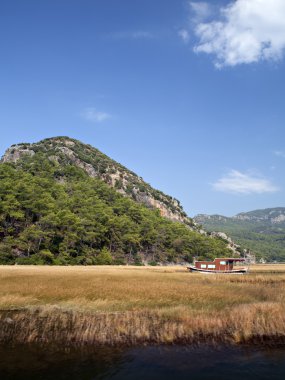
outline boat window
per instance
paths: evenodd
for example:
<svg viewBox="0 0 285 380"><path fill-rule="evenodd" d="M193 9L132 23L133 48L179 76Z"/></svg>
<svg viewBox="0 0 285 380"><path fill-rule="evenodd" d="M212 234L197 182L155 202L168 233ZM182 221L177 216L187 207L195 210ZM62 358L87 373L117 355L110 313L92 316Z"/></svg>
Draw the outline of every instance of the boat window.
<svg viewBox="0 0 285 380"><path fill-rule="evenodd" d="M217 267L215 265L211 264L209 264L208 267L210 269L214 269Z"/></svg>
<svg viewBox="0 0 285 380"><path fill-rule="evenodd" d="M205 264L201 264L201 268L206 268L208 266Z"/></svg>
<svg viewBox="0 0 285 380"><path fill-rule="evenodd" d="M226 261L220 261L220 265L226 265Z"/></svg>

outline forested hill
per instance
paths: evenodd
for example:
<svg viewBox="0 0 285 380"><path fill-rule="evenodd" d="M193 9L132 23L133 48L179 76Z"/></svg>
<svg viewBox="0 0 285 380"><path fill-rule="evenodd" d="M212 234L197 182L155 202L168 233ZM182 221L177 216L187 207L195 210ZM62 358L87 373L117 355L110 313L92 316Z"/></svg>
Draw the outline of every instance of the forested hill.
<svg viewBox="0 0 285 380"><path fill-rule="evenodd" d="M153 188L140 177L122 165L108 157L97 149L89 145L81 143L80 141L66 137L57 137L43 140L37 143L31 144L24 143L11 146L6 152L2 159L3 162L12 162L17 163L19 159L25 156L33 157L35 153L41 153L50 160L62 165L72 165L83 169L91 178L99 178L122 194L126 195L138 202L154 208L160 208L161 215L173 220L178 220L193 226L193 221L189 219L177 199L167 195L160 191Z"/></svg>
<svg viewBox="0 0 285 380"><path fill-rule="evenodd" d="M257 258L262 258L269 260L285 261L285 207L279 207L250 211L252 212L240 213L233 217L227 217L219 215L197 215L194 219L197 223L202 224L205 229L210 232L215 231L223 231L244 247L250 249L256 254Z"/></svg>
<svg viewBox="0 0 285 380"><path fill-rule="evenodd" d="M37 264L102 264L147 263L192 261L193 256L212 258L216 256L227 256L229 253L224 239L205 236L196 231L192 220L185 215L179 202L157 190L153 189L138 176L89 145L85 145L75 140L65 137L44 140L36 144L20 144L13 146L7 150L0 164L0 263Z"/></svg>

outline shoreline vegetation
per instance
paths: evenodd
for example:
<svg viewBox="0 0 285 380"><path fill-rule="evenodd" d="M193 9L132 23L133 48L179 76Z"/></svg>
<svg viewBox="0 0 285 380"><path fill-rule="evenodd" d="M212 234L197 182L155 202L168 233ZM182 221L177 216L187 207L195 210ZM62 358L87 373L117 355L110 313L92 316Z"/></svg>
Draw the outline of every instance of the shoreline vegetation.
<svg viewBox="0 0 285 380"><path fill-rule="evenodd" d="M90 266L86 267L28 266L0 266L0 343L29 343L52 344L68 347L75 346L123 345L193 343L212 343L285 345L285 263L275 265L254 265L248 275L211 275L191 274L183 267Z"/></svg>

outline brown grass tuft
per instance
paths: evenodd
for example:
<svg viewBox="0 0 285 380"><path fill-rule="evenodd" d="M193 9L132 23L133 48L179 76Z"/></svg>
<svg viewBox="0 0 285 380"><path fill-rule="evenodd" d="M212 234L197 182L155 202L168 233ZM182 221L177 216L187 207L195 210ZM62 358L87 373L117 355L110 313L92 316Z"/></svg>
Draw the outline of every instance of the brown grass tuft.
<svg viewBox="0 0 285 380"><path fill-rule="evenodd" d="M189 273L181 267L54 267L39 267L1 266L0 271L0 342L35 342L80 345L160 343L208 341L241 343L256 342L260 343L285 342L285 271L278 271L256 271L244 276L213 275L207 276Z"/></svg>

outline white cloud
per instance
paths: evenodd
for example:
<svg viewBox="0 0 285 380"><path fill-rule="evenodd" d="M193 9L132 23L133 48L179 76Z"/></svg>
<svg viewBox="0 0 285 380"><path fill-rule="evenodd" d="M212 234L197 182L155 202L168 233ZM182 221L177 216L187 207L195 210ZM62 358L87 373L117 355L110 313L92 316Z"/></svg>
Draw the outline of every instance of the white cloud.
<svg viewBox="0 0 285 380"><path fill-rule="evenodd" d="M231 170L229 173L218 180L213 184L213 188L218 191L229 193L240 194L259 194L278 191L279 189L268 180L264 178L248 173L243 173L239 171L235 170Z"/></svg>
<svg viewBox="0 0 285 380"><path fill-rule="evenodd" d="M194 2L190 1L189 3L191 11L194 12L195 16L193 20L193 21L198 22L200 22L204 20L209 17L212 13L211 5L206 2Z"/></svg>
<svg viewBox="0 0 285 380"><path fill-rule="evenodd" d="M188 43L190 38L190 36L189 32L185 29L182 29L178 31L179 38L180 36L181 38L182 39L184 43Z"/></svg>
<svg viewBox="0 0 285 380"><path fill-rule="evenodd" d="M275 151L274 153L275 155L280 157L285 158L285 151Z"/></svg>
<svg viewBox="0 0 285 380"><path fill-rule="evenodd" d="M99 111L95 108L91 107L84 109L81 115L85 120L96 123L100 123L112 117L110 114L103 112Z"/></svg>
<svg viewBox="0 0 285 380"><path fill-rule="evenodd" d="M283 53L285 46L285 0L236 0L220 10L218 18L209 22L196 22L195 33L198 38L198 43L194 48L194 52L212 54L216 56L215 63L216 67L232 66L257 62L264 60L278 60L282 58ZM203 15L204 3L191 3L192 8L196 9L196 13Z"/></svg>

